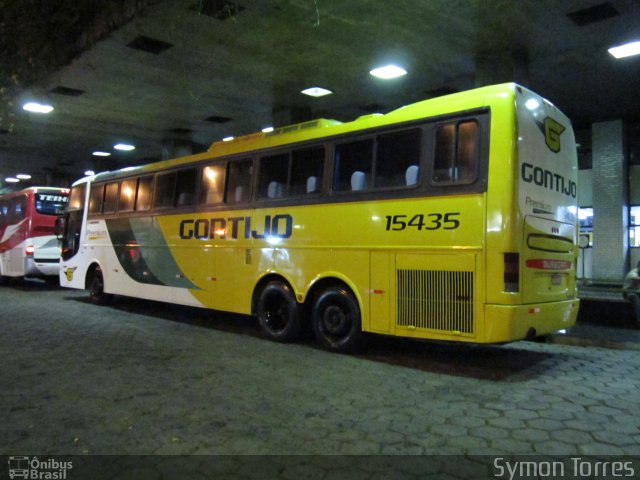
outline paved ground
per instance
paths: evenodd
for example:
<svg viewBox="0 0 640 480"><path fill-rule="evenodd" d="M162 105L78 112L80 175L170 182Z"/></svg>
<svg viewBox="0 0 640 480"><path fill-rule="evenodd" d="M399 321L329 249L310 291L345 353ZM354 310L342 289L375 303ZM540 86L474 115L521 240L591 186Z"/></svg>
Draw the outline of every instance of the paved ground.
<svg viewBox="0 0 640 480"><path fill-rule="evenodd" d="M566 345L565 338L579 338L578 334L556 339L557 343L520 342L504 346L459 346L375 338L366 352L357 356L330 354L310 344L282 345L261 339L256 325L246 317L214 315L206 311L122 298L110 307L97 307L87 303L86 293L29 282L0 288L0 412L0 455L203 454L326 455L443 454L486 455L529 454L560 455L640 455L640 356L636 347L640 342L640 331L627 329L604 348L596 346L598 337L616 336L594 325L581 326L591 346ZM330 478L320 466L314 475L302 475L295 478ZM368 466L376 462L365 456Z"/></svg>

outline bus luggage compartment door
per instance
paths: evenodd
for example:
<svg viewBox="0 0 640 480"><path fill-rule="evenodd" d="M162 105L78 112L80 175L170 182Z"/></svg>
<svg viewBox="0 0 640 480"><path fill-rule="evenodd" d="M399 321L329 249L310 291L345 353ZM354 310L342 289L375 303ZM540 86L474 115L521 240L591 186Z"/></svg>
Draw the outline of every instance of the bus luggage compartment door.
<svg viewBox="0 0 640 480"><path fill-rule="evenodd" d="M397 301L396 306L397 314L396 323L397 329L424 329L447 335L475 336L475 284L476 255L472 253L415 254L396 254L396 281Z"/></svg>

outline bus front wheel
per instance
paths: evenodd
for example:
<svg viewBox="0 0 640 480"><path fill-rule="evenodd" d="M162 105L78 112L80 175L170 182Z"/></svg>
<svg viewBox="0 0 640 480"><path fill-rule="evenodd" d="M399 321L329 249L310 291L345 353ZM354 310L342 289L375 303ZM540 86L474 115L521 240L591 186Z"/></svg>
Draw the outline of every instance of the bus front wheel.
<svg viewBox="0 0 640 480"><path fill-rule="evenodd" d="M290 342L295 340L299 337L301 330L301 325L299 307L292 289L285 283L278 281L271 281L260 292L258 297L256 313L262 330L269 339L280 342Z"/></svg>
<svg viewBox="0 0 640 480"><path fill-rule="evenodd" d="M349 290L340 286L332 286L322 291L315 299L312 310L312 326L315 337L323 347L329 350L342 353L354 352L361 345L363 337L360 309L357 300Z"/></svg>
<svg viewBox="0 0 640 480"><path fill-rule="evenodd" d="M104 281L102 273L100 267L96 267L90 275L88 280L89 292L89 297L92 304L99 305L105 305L109 303L112 299L112 295L104 292Z"/></svg>

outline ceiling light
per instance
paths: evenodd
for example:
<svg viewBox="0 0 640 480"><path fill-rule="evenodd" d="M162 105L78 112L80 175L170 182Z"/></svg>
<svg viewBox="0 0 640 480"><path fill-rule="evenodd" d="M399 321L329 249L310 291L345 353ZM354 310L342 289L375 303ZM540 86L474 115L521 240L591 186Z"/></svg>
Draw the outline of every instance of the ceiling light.
<svg viewBox="0 0 640 480"><path fill-rule="evenodd" d="M608 49L609 53L618 59L636 55L640 54L640 41L636 41L614 47Z"/></svg>
<svg viewBox="0 0 640 480"><path fill-rule="evenodd" d="M18 183L20 180L18 178L12 177L7 177L6 179L5 177L5 182L10 183Z"/></svg>
<svg viewBox="0 0 640 480"><path fill-rule="evenodd" d="M28 180L32 178L32 176L28 174L17 174L16 177L17 179L22 180Z"/></svg>
<svg viewBox="0 0 640 480"><path fill-rule="evenodd" d="M91 170L88 170L84 172L84 175L88 176L92 176L95 175L95 171Z"/></svg>
<svg viewBox="0 0 640 480"><path fill-rule="evenodd" d="M272 126L268 126L270 127L266 127L261 130L264 133L269 133L274 131L274 127Z"/></svg>
<svg viewBox="0 0 640 480"><path fill-rule="evenodd" d="M111 154L110 152L99 151L95 151L91 154L94 156L98 156L105 157L112 155Z"/></svg>
<svg viewBox="0 0 640 480"><path fill-rule="evenodd" d="M113 148L117 150L124 151L130 151L135 149L135 146L129 144L125 144L119 143L121 144L115 144Z"/></svg>
<svg viewBox="0 0 640 480"><path fill-rule="evenodd" d="M312 87L301 91L301 93L310 96L315 97L319 97L327 95L334 93L333 92L327 89L320 87Z"/></svg>
<svg viewBox="0 0 640 480"><path fill-rule="evenodd" d="M400 67L391 64L371 70L369 73L373 76L383 79L390 79L402 76L407 74L407 71Z"/></svg>
<svg viewBox="0 0 640 480"><path fill-rule="evenodd" d="M35 102L28 102L23 105L23 109L30 112L35 113L44 113L42 114L50 113L54 108L50 105L42 104Z"/></svg>
<svg viewBox="0 0 640 480"><path fill-rule="evenodd" d="M225 142L226 142L234 140L234 137L232 136L227 136L229 137L225 137L221 140Z"/></svg>

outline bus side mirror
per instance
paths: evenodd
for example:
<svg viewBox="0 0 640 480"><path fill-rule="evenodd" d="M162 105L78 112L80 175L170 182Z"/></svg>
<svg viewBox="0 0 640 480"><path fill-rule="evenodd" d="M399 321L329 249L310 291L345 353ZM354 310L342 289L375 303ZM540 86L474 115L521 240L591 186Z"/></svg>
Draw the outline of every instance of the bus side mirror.
<svg viewBox="0 0 640 480"><path fill-rule="evenodd" d="M60 216L56 218L54 229L54 233L58 240L62 241L64 237L66 222L66 218L61 216Z"/></svg>

